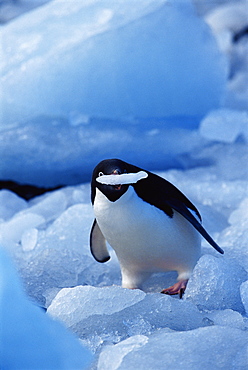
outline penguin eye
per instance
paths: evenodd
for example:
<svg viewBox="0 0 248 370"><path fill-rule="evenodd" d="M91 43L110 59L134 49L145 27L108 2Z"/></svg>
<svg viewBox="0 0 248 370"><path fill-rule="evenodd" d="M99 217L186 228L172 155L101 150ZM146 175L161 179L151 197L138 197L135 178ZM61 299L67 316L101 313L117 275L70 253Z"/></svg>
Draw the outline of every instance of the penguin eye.
<svg viewBox="0 0 248 370"><path fill-rule="evenodd" d="M104 175L104 173L103 172L99 172L98 175L99 177Z"/></svg>

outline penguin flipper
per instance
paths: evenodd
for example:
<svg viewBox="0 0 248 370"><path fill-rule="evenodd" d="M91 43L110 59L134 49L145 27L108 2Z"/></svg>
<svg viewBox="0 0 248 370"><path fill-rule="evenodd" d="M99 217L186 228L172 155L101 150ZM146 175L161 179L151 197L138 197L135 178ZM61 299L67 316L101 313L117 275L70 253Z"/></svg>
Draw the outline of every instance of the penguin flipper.
<svg viewBox="0 0 248 370"><path fill-rule="evenodd" d="M192 213L193 209L188 208L185 204L176 201L176 200L172 200L167 202L171 207L172 208L178 212L190 222L195 228L208 242L211 246L219 252L219 253L224 254L224 252L212 238L197 219Z"/></svg>
<svg viewBox="0 0 248 370"><path fill-rule="evenodd" d="M223 254L224 252L211 237L204 228L201 224L201 216L196 208L183 193L172 184L166 180L148 171L146 172L149 174L148 178L142 180L133 185L136 192L143 200L151 204L164 211L169 217L173 217L173 209L179 213L189 221L195 228L209 243L212 246L220 253ZM142 169L134 167L133 173L135 169L142 170Z"/></svg>
<svg viewBox="0 0 248 370"><path fill-rule="evenodd" d="M95 218L91 229L90 238L90 249L93 256L96 260L97 261L102 263L107 262L110 258L110 256L107 249L106 242L106 241L102 233L96 220Z"/></svg>

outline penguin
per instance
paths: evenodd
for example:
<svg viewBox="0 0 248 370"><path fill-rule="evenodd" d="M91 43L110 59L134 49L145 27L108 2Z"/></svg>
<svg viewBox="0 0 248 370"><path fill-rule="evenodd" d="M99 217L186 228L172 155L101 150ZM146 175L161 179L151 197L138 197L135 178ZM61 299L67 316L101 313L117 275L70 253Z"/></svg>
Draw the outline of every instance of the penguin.
<svg viewBox="0 0 248 370"><path fill-rule="evenodd" d="M122 287L132 289L142 289L143 282L156 272L176 271L178 274L177 281L173 286L163 289L161 293L172 295L179 294L181 299L186 288L188 280L201 253L201 235L205 238L211 246L215 248L220 254L225 253L216 243L202 226L200 213L187 197L171 183L160 176L118 159L107 159L100 162L93 170L91 185L91 199L95 217L90 234L90 250L96 261L103 263L109 260L110 256L107 248L106 240L114 250L120 264L122 279Z"/></svg>

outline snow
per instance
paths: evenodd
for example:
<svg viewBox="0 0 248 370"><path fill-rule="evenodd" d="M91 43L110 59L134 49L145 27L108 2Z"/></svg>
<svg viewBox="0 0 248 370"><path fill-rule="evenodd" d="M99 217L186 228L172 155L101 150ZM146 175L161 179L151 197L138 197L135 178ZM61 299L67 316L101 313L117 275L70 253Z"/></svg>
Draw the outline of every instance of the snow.
<svg viewBox="0 0 248 370"><path fill-rule="evenodd" d="M99 177L96 178L96 181L102 184L111 185L133 184L137 183L139 181L148 177L148 174L144 171L140 171L137 173L132 173L116 175L103 175Z"/></svg>
<svg viewBox="0 0 248 370"><path fill-rule="evenodd" d="M0 136L0 178L48 187L63 184L67 185L27 201L8 190L0 190L0 289L1 333L0 368L61 369L84 369L91 362L90 369L217 369L222 368L238 370L247 368L248 318L248 181L248 160L247 37L232 43L233 37L245 24L238 23L235 17L239 11L225 13L226 0L211 1L211 12L218 14L209 23L216 38L229 32L224 48L218 51L217 42L202 18L197 17L190 2L153 1L119 2L90 0L86 2L54 0L1 26L3 63L7 61L1 76L2 98ZM147 170L151 170L175 184L198 207L203 219L203 225L224 251L224 255L219 254L202 239L202 254L195 267L182 300L161 294L161 290L175 283L176 272L154 274L144 285L143 290L129 290L121 288L121 273L116 255L109 246L110 260L103 264L96 262L90 253L89 236L94 217L90 200L90 175L98 161L115 156ZM199 12L208 20L207 5L195 0ZM125 178L134 182L136 174L126 174ZM147 47L152 43L151 54L147 53ZM229 68L228 79L226 72L226 60ZM131 79L124 77L132 71ZM230 30L231 19L235 26Z"/></svg>

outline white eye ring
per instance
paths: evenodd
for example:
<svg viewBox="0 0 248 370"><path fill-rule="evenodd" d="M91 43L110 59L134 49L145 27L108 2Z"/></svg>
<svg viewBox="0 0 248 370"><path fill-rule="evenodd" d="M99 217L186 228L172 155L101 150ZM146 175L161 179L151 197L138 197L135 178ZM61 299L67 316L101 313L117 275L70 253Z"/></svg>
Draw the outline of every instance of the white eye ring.
<svg viewBox="0 0 248 370"><path fill-rule="evenodd" d="M98 177L99 175L99 177L104 175L104 173L103 172L99 172Z"/></svg>

